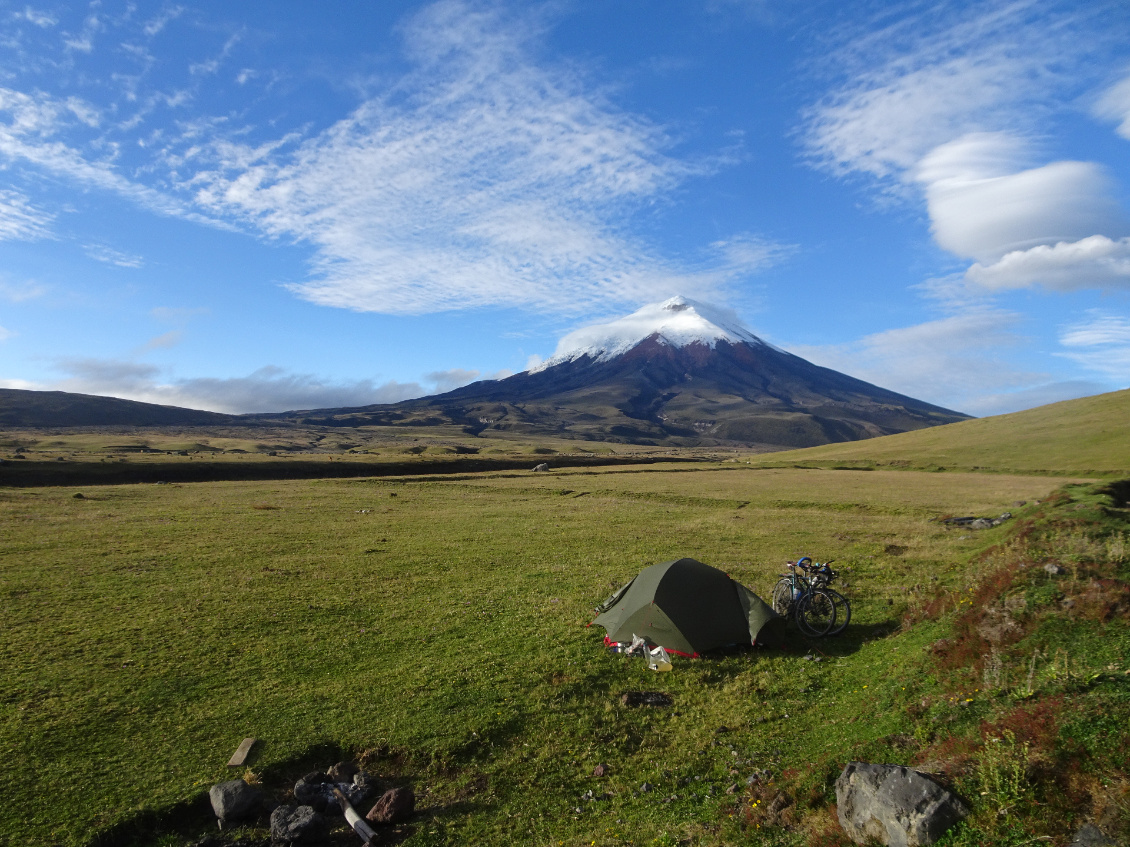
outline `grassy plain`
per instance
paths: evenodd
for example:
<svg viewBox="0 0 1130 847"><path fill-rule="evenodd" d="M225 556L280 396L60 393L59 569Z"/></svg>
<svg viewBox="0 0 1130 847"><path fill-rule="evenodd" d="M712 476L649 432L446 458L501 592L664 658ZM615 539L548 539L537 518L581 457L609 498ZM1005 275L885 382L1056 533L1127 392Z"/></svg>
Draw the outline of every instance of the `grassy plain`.
<svg viewBox="0 0 1130 847"><path fill-rule="evenodd" d="M0 489L0 777L7 790L0 812L0 844L192 844L214 827L200 798L211 784L232 777L223 764L243 736L263 739L252 771L275 794L311 766L357 755L379 776L412 784L421 799L406 844L839 844L828 804L831 783L848 760L919 762L947 738L978 738L979 727L1023 701L1009 657L1000 658L995 689L960 667L939 672L928 648L941 638L997 561L977 554L1008 537L1013 523L1038 520L1042 499L1064 481L1019 475L765 468L728 463L416 477ZM856 612L844 637L808 643L793 631L783 648L698 660L676 660L675 671L661 676L599 647L603 632L586 627L592 606L645 565L686 555L701 559L767 595L784 560L803 554L838 561ZM1070 698L1078 680L1123 679L1130 658L1125 625L1117 619L1085 645L1034 663L1028 687ZM1052 556L1075 556L1074 581L1085 583L1080 560L1122 561L1118 549L1076 527L1045 543ZM1009 510L1018 520L981 533L947 530L937 519L954 514L997 514ZM674 695L673 709L627 709L618 702L622 691L658 688ZM954 752L952 777L969 792L989 779ZM972 844L997 824L996 808L957 842ZM591 778L597 763L609 765L609 777ZM787 810L765 813L780 793Z"/></svg>

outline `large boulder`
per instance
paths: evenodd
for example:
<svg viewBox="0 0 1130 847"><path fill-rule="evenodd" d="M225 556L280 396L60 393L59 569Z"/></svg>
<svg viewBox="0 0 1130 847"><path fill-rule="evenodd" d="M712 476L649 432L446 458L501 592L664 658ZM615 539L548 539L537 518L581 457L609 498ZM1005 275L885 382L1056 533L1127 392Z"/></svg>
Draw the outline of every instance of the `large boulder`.
<svg viewBox="0 0 1130 847"><path fill-rule="evenodd" d="M839 821L847 835L857 844L865 844L872 838L889 847L917 847L934 844L944 832L967 815L970 810L961 800L926 776L906 767L896 765L850 762L836 781L836 791Z"/></svg>
<svg viewBox="0 0 1130 847"><path fill-rule="evenodd" d="M378 824L395 824L409 819L414 812L415 804L414 792L408 787L398 787L387 790L372 808L366 816L368 821Z"/></svg>
<svg viewBox="0 0 1130 847"><path fill-rule="evenodd" d="M221 824L251 818L258 812L262 801L262 792L242 780L232 780L215 785L210 789L209 796L213 810Z"/></svg>

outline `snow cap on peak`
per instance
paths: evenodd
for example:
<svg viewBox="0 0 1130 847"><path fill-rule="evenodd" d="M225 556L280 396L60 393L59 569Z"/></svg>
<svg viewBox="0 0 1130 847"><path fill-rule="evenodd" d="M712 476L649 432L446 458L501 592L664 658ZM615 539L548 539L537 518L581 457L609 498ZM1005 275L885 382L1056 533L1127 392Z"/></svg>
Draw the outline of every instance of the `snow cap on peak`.
<svg viewBox="0 0 1130 847"><path fill-rule="evenodd" d="M664 302L650 304L627 316L608 323L581 328L568 334L561 339L553 356L530 371L535 372L589 355L597 361L607 361L626 352L654 334L661 343L677 347L701 343L713 348L718 340L736 343L764 344L761 340L742 325L734 312L675 295Z"/></svg>

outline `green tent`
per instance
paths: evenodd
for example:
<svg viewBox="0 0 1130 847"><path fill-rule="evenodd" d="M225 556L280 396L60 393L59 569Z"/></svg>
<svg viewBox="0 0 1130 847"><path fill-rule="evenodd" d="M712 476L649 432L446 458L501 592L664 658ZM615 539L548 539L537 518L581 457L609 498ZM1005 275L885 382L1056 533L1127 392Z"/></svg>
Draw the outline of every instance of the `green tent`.
<svg viewBox="0 0 1130 847"><path fill-rule="evenodd" d="M763 600L722 571L690 558L684 558L648 567L596 609L599 613L593 622L607 628L606 643L630 641L634 634L644 638L653 646L663 646L667 651L693 657L712 649L735 644L756 644L763 627L781 619Z"/></svg>

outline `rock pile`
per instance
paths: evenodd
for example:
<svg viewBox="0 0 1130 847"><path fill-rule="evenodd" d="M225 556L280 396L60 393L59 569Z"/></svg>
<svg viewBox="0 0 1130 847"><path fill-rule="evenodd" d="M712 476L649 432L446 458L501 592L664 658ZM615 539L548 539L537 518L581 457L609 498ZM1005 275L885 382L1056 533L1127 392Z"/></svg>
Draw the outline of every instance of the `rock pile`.
<svg viewBox="0 0 1130 847"><path fill-rule="evenodd" d="M986 517L952 517L943 519L943 523L950 527L961 527L971 529L986 529L998 526L1013 517L1010 512L1005 512L996 518Z"/></svg>
<svg viewBox="0 0 1130 847"><path fill-rule="evenodd" d="M231 780L213 786L209 793L212 808L221 827L234 823L255 821L268 814L272 842L279 845L291 845L321 843L343 815L343 809L334 791L339 792L359 814L366 802L378 797L364 818L374 825L395 825L409 820L415 812L415 795L410 787L389 787L382 792L376 778L352 762L341 762L326 770L308 773L296 781L292 789L293 801L268 803L263 790L242 780Z"/></svg>

